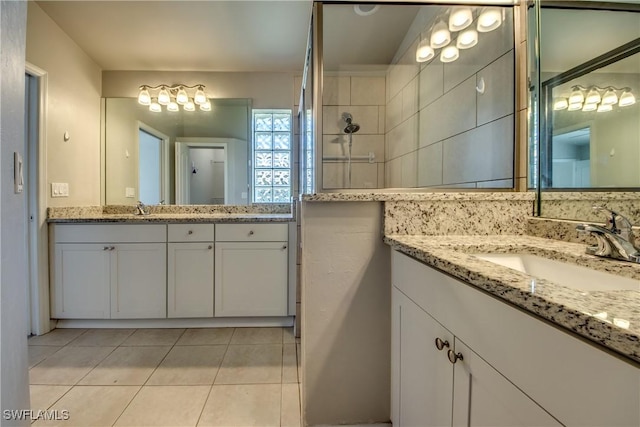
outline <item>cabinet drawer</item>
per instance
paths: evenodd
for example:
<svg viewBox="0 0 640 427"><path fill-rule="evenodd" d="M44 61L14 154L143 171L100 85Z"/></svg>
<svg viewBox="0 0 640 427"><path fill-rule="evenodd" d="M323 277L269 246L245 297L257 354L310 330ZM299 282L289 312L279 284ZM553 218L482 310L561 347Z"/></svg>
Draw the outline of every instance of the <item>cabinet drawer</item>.
<svg viewBox="0 0 640 427"><path fill-rule="evenodd" d="M288 241L288 224L284 223L282 224L221 224L216 226L216 241Z"/></svg>
<svg viewBox="0 0 640 427"><path fill-rule="evenodd" d="M214 224L168 224L168 242L210 242L214 241Z"/></svg>
<svg viewBox="0 0 640 427"><path fill-rule="evenodd" d="M54 224L52 228L53 238L56 243L100 243L104 242L117 243L161 243L166 242L166 225L156 224Z"/></svg>

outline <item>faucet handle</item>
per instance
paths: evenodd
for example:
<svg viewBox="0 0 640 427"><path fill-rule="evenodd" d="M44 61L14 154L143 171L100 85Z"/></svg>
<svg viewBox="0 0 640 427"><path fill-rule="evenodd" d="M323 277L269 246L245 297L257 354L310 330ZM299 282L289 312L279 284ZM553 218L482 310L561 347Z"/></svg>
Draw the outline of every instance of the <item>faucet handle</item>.
<svg viewBox="0 0 640 427"><path fill-rule="evenodd" d="M602 206L593 206L593 209L599 211L604 211L610 213L609 224L611 225L610 230L614 233L620 235L624 238L631 243L635 245L635 237L632 228L632 223L625 217L619 213L615 211L609 209Z"/></svg>

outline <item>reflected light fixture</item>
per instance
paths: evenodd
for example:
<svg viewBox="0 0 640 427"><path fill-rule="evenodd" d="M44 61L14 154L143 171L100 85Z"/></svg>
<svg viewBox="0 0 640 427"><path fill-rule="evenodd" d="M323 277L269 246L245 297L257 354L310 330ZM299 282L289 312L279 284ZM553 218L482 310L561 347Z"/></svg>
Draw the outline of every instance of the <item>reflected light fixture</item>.
<svg viewBox="0 0 640 427"><path fill-rule="evenodd" d="M492 31L496 29L501 26L502 20L502 12L500 8L494 7L488 7L483 9L478 18L477 23L477 31L482 32L488 32Z"/></svg>
<svg viewBox="0 0 640 427"><path fill-rule="evenodd" d="M635 98L630 87L618 88L611 86L604 87L594 86L585 87L580 85L576 85L571 87L571 93L568 98L560 97L554 98L553 103L553 111L568 109L570 111L575 111L580 110L584 112L588 112L592 111L603 112L611 111L616 104L620 107L625 107L636 104ZM621 92L619 98L617 92Z"/></svg>
<svg viewBox="0 0 640 427"><path fill-rule="evenodd" d="M416 51L416 62L425 62L435 57L435 53L434 49L430 45L430 40L425 38L420 42Z"/></svg>
<svg viewBox="0 0 640 427"><path fill-rule="evenodd" d="M456 43L456 47L459 49L468 49L474 46L478 43L478 34L476 30L470 29L459 34Z"/></svg>
<svg viewBox="0 0 640 427"><path fill-rule="evenodd" d="M452 62L458 59L459 57L459 51L457 47L453 46L449 46L442 50L440 57L441 62L446 63Z"/></svg>
<svg viewBox="0 0 640 427"><path fill-rule="evenodd" d="M460 31L468 27L473 21L473 17L471 9L467 7L457 7L452 9L449 15L449 19L448 23L449 31L455 32Z"/></svg>
<svg viewBox="0 0 640 427"><path fill-rule="evenodd" d="M162 106L166 106L168 111L175 112L180 110L179 106L182 105L184 111L196 111L195 105L199 105L201 111L211 111L211 103L208 98L205 91L205 86L201 84L190 86L180 84L170 85L162 84L155 86L143 85L139 87L138 102L142 105L149 106L150 111L154 112L158 112L162 111ZM155 94L155 98L151 96Z"/></svg>
<svg viewBox="0 0 640 427"><path fill-rule="evenodd" d="M451 35L446 25L443 21L439 21L434 27L430 39L430 46L434 49L441 48L448 45L451 41Z"/></svg>

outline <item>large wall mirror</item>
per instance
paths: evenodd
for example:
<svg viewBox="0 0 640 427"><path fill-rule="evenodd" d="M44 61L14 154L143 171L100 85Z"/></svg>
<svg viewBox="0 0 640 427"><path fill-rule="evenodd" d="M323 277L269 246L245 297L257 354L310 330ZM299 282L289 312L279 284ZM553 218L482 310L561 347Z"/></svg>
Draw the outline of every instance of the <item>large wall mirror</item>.
<svg viewBox="0 0 640 427"><path fill-rule="evenodd" d="M543 1L541 12L540 56L541 82L540 183L542 189L585 189L640 188L640 11L623 11L546 7Z"/></svg>
<svg viewBox="0 0 640 427"><path fill-rule="evenodd" d="M135 98L106 98L104 104L105 183L105 204L134 204L139 200L148 204L223 204L240 205L248 203L250 192L248 174L251 99L212 99L212 111L151 112L147 106L140 105Z"/></svg>

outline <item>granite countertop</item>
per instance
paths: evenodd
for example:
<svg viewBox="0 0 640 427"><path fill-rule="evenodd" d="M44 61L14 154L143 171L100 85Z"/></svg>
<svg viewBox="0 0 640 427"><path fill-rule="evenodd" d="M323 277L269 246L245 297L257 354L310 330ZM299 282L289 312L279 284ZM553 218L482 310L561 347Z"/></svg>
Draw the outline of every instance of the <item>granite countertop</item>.
<svg viewBox="0 0 640 427"><path fill-rule="evenodd" d="M384 202L395 201L430 201L434 200L443 201L466 200L535 200L535 193L531 192L514 192L510 191L496 192L459 192L455 191L449 192L391 192L378 190L374 192L342 192L305 194L301 196L300 200L304 202L344 202L349 201L353 202L364 201Z"/></svg>
<svg viewBox="0 0 640 427"><path fill-rule="evenodd" d="M293 217L290 213L286 214L248 213L212 213L208 214L200 213L166 213L158 214L154 213L149 215L121 214L104 214L82 215L64 218L50 218L46 221L50 223L157 223L222 223L289 222L294 221Z"/></svg>
<svg viewBox="0 0 640 427"><path fill-rule="evenodd" d="M387 235L384 239L392 248L408 255L527 311L610 349L636 362L640 362L640 264L635 264L599 258L584 254L585 245L523 235L461 236ZM474 257L473 253L527 253L584 266L638 280L638 290L584 291L565 287L546 280L536 278L532 287L532 276Z"/></svg>

